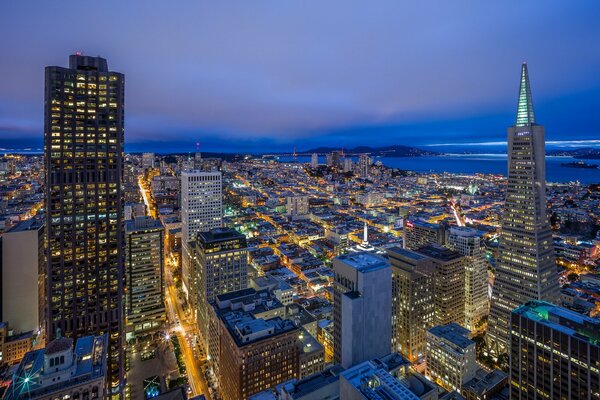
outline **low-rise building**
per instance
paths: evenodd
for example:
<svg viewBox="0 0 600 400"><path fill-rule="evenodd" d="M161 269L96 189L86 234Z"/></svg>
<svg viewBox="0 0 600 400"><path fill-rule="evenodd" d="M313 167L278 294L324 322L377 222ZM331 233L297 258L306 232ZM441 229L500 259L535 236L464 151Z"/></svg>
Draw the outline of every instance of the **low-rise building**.
<svg viewBox="0 0 600 400"><path fill-rule="evenodd" d="M103 399L107 395L106 378L107 349L108 339L106 335L100 336L88 336L79 338L73 348L73 339L61 337L54 340L47 345L45 349L28 352L23 359L14 375L13 380L4 397L5 400L66 399Z"/></svg>
<svg viewBox="0 0 600 400"><path fill-rule="evenodd" d="M479 368L476 359L476 345L474 341L469 339L470 331L455 323L451 323L446 325L433 327L427 333L426 375L439 384L449 390L453 390L460 391L464 384L474 378L476 373Z"/></svg>

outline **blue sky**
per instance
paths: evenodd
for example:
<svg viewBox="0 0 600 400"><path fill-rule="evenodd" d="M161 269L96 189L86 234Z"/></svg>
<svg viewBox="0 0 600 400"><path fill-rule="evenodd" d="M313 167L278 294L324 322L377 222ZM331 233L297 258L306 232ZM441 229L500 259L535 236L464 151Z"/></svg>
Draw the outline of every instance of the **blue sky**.
<svg viewBox="0 0 600 400"><path fill-rule="evenodd" d="M505 139L507 126L513 124L521 62L528 62L537 118L546 128L548 141L597 145L600 138L600 52L600 1L419 1L229 1L101 1L2 1L0 12L0 148L41 147L43 131L43 68L47 65L67 65L68 55L76 51L108 58L109 68L126 74L126 149L131 150L194 150L197 141L205 151L276 151L325 146L385 145L396 144L427 146L434 144L500 142Z"/></svg>

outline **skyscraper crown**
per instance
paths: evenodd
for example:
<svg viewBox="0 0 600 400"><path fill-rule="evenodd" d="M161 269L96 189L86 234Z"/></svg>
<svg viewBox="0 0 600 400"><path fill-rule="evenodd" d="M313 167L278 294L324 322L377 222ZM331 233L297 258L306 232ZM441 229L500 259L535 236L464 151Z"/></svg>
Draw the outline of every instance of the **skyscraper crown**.
<svg viewBox="0 0 600 400"><path fill-rule="evenodd" d="M523 126L531 124L535 124L535 117L531 92L527 68L527 64L523 62L522 67L517 111L516 118L516 126Z"/></svg>

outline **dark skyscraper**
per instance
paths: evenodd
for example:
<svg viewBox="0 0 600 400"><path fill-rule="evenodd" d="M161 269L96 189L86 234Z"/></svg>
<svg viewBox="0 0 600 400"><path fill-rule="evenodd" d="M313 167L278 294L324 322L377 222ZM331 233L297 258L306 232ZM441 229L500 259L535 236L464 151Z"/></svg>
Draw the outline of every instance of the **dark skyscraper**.
<svg viewBox="0 0 600 400"><path fill-rule="evenodd" d="M123 169L124 111L124 74L109 71L106 59L75 54L69 57L69 68L52 66L45 69L45 127L46 207L46 222L48 249L46 295L46 333L48 341L60 335L76 338L88 335L109 334L109 377L113 394L120 392L124 369L123 340L123 231L121 182Z"/></svg>
<svg viewBox="0 0 600 400"><path fill-rule="evenodd" d="M530 300L540 300L555 302L558 297L559 290L551 231L546 212L545 149L545 131L541 125L536 124L527 68L523 63L522 70L517 113L515 126L508 129L508 182L499 248L499 253L490 311L488 337L491 347L498 353L506 353L509 347L510 333L509 326L511 311Z"/></svg>

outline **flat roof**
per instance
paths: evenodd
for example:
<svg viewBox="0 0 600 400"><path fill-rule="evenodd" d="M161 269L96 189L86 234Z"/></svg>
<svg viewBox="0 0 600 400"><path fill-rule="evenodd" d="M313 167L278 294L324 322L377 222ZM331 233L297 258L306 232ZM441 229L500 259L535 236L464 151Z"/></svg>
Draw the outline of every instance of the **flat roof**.
<svg viewBox="0 0 600 400"><path fill-rule="evenodd" d="M556 305L547 302L534 300L527 303L513 310L513 314L525 316L527 318L545 325L551 328L586 341L595 345L600 341L600 319L588 317L584 315ZM561 323L561 319L564 322L568 322L570 326Z"/></svg>
<svg viewBox="0 0 600 400"><path fill-rule="evenodd" d="M374 254L370 252L359 252L342 255L336 258L360 272L370 272L386 268L389 268L389 262L381 256Z"/></svg>
<svg viewBox="0 0 600 400"><path fill-rule="evenodd" d="M463 349L475 344L475 342L467 337L470 334L469 330L455 323L449 323L451 324L436 326L428 330L428 332L438 337L445 339L450 342L458 346Z"/></svg>
<svg viewBox="0 0 600 400"><path fill-rule="evenodd" d="M415 251L413 251L409 249L402 248L397 246L392 246L394 247L387 248L388 253L395 253L404 257L407 258L415 260L421 260L427 258L427 257Z"/></svg>

